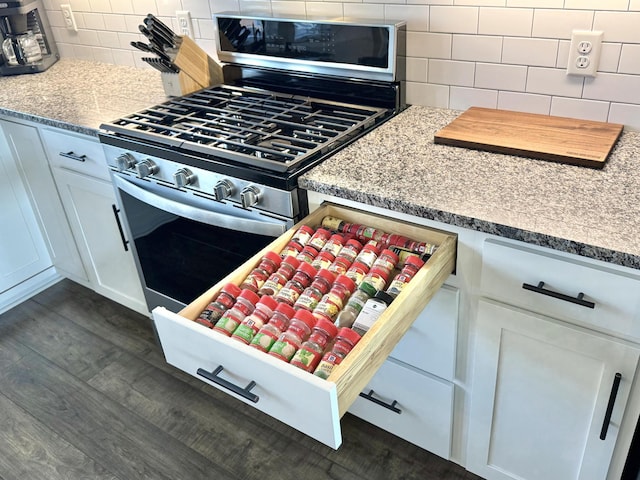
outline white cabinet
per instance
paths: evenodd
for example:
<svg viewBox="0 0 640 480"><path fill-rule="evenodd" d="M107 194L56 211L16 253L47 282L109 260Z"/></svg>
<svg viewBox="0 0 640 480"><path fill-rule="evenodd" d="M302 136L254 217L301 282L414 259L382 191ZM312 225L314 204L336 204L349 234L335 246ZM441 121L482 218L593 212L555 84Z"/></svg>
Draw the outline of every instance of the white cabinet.
<svg viewBox="0 0 640 480"><path fill-rule="evenodd" d="M149 315L143 295L142 289L133 258L120 227L115 195L102 149L97 139L50 129L42 129L41 133L50 161L53 166L54 176L78 250L89 279L89 285L97 292L143 314Z"/></svg>
<svg viewBox="0 0 640 480"><path fill-rule="evenodd" d="M625 343L595 332L482 299L478 308L467 462L468 469L489 480L523 479L528 480L601 480L606 478L638 362L639 350ZM622 376L616 396L611 394L616 374ZM606 421L608 405L613 405L610 420ZM603 425L607 432L602 439Z"/></svg>

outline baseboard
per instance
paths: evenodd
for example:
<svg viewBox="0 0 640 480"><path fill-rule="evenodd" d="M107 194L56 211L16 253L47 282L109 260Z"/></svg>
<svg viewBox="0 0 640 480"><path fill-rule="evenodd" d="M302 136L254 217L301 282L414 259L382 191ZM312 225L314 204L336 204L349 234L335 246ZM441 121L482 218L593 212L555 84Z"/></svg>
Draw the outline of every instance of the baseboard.
<svg viewBox="0 0 640 480"><path fill-rule="evenodd" d="M63 279L63 277L56 271L54 267L51 267L26 280L6 291L0 294L0 314L5 312L25 301Z"/></svg>

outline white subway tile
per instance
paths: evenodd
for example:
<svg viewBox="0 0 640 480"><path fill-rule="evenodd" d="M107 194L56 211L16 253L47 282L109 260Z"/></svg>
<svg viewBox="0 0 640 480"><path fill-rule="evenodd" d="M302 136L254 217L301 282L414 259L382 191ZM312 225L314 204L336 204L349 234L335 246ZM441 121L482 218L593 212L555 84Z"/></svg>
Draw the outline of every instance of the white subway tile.
<svg viewBox="0 0 640 480"><path fill-rule="evenodd" d="M498 92L493 90L486 90L470 88L455 87L451 87L450 96L449 108L456 110L465 110L473 106L489 108L497 108L497 98Z"/></svg>
<svg viewBox="0 0 640 480"><path fill-rule="evenodd" d="M135 12L133 7L132 0L110 0L111 6L111 10L113 13L132 14ZM95 56L95 49L94 54Z"/></svg>
<svg viewBox="0 0 640 480"><path fill-rule="evenodd" d="M537 67L529 67L528 70L526 92L550 95L556 95L579 98L581 96L583 84L583 78L579 77L566 75L566 70Z"/></svg>
<svg viewBox="0 0 640 480"><path fill-rule="evenodd" d="M47 17L49 21L50 26L53 27L65 27L64 18L62 15L61 11L55 11L49 10L51 11L47 11Z"/></svg>
<svg viewBox="0 0 640 480"><path fill-rule="evenodd" d="M147 41L147 38L142 35L139 30L139 25L143 24L141 17L133 15L126 15L124 16L126 28L125 32L136 33L140 33L142 41Z"/></svg>
<svg viewBox="0 0 640 480"><path fill-rule="evenodd" d="M60 1L59 3L69 3L71 6L73 11L76 12L89 12L91 11L91 7L89 1L90 0L69 0L69 2L64 2Z"/></svg>
<svg viewBox="0 0 640 480"><path fill-rule="evenodd" d="M380 20L384 19L384 6L380 4L374 4L344 3L344 16L348 18L349 17L356 19L373 19Z"/></svg>
<svg viewBox="0 0 640 480"><path fill-rule="evenodd" d="M612 103L610 107L608 122L613 123L625 124L625 130L629 130L640 131L640 105Z"/></svg>
<svg viewBox="0 0 640 480"><path fill-rule="evenodd" d="M533 9L523 9L495 8L490 7L486 8L481 8L479 12L479 22L478 33L488 35L527 36L531 36L533 17Z"/></svg>
<svg viewBox="0 0 640 480"><path fill-rule="evenodd" d="M177 10L182 10L182 5L180 0L156 0L157 10L157 15L161 16L174 17Z"/></svg>
<svg viewBox="0 0 640 480"><path fill-rule="evenodd" d="M629 0L606 0L606 3L601 0L565 0L564 9L576 9L605 10L618 10L627 11Z"/></svg>
<svg viewBox="0 0 640 480"><path fill-rule="evenodd" d="M124 15L115 15L109 14L104 16L105 29L109 31L124 32L128 31L127 26Z"/></svg>
<svg viewBox="0 0 640 480"><path fill-rule="evenodd" d="M465 62L446 60L430 59L428 66L428 83L462 86L473 86L475 66L474 62Z"/></svg>
<svg viewBox="0 0 640 480"><path fill-rule="evenodd" d="M74 14L75 18L76 24L77 29L82 29L86 28L85 25L85 20L84 15L85 17L85 12L79 12L81 13Z"/></svg>
<svg viewBox="0 0 640 480"><path fill-rule="evenodd" d="M325 18L329 19L336 18L340 19L344 16L342 3L332 2L306 2L306 12L308 17L317 18Z"/></svg>
<svg viewBox="0 0 640 480"><path fill-rule="evenodd" d="M266 0L239 0L240 8L240 12L247 13L245 12L260 14L271 14L272 11L271 6L271 2Z"/></svg>
<svg viewBox="0 0 640 480"><path fill-rule="evenodd" d="M491 6L498 7L502 7L506 6L506 0L454 0L454 5L467 6L482 6L486 7Z"/></svg>
<svg viewBox="0 0 640 480"><path fill-rule="evenodd" d="M410 82L427 82L427 67L428 63L427 59L417 58L406 58L406 80Z"/></svg>
<svg viewBox="0 0 640 480"><path fill-rule="evenodd" d="M629 6L629 10L632 11L640 11L640 0L630 0Z"/></svg>
<svg viewBox="0 0 640 480"><path fill-rule="evenodd" d="M305 5L303 1L272 1L271 3L273 14L277 16L278 15L285 16L292 15L296 16L305 17L306 13Z"/></svg>
<svg viewBox="0 0 640 480"><path fill-rule="evenodd" d="M555 66L558 54L558 40L515 37L505 37L502 55L502 62L510 64L551 67Z"/></svg>
<svg viewBox="0 0 640 480"><path fill-rule="evenodd" d="M640 45L625 44L620 47L622 47L618 71L620 73L633 74L640 75Z"/></svg>
<svg viewBox="0 0 640 480"><path fill-rule="evenodd" d="M157 9L156 5L155 0L132 0L133 14L144 16L149 13L153 14L157 14Z"/></svg>
<svg viewBox="0 0 640 480"><path fill-rule="evenodd" d="M503 41L503 37L475 35L461 35L455 34L452 40L452 59L459 60L489 62L500 63Z"/></svg>
<svg viewBox="0 0 640 480"><path fill-rule="evenodd" d="M640 76L608 73L599 73L596 78L586 80L584 89L583 98L600 100L623 103L629 103L640 104Z"/></svg>
<svg viewBox="0 0 640 480"><path fill-rule="evenodd" d="M100 45L98 38L97 31L91 30L79 29L77 33L77 44L80 45L91 46L91 47Z"/></svg>
<svg viewBox="0 0 640 480"><path fill-rule="evenodd" d="M563 8L564 0L507 0L506 7L544 8Z"/></svg>
<svg viewBox="0 0 640 480"><path fill-rule="evenodd" d="M212 13L225 12L240 12L240 5L238 0L209 0L209 8Z"/></svg>
<svg viewBox="0 0 640 480"><path fill-rule="evenodd" d="M92 13L84 13L82 15L84 19L84 28L95 30L105 30L105 25L104 18L102 14Z"/></svg>
<svg viewBox="0 0 640 480"><path fill-rule="evenodd" d="M565 117L607 122L609 108L609 103L607 102L561 97L553 97L551 105L551 115Z"/></svg>
<svg viewBox="0 0 640 480"><path fill-rule="evenodd" d="M119 48L134 50L134 48L129 44L133 41L140 41L140 35L133 34L129 33L118 33ZM139 52L142 53L144 52Z"/></svg>
<svg viewBox="0 0 640 480"><path fill-rule="evenodd" d="M405 4L405 0L366 0L370 3L377 3L389 5L390 4Z"/></svg>
<svg viewBox="0 0 640 480"><path fill-rule="evenodd" d="M567 69L568 60L570 45L570 41L566 40L559 40L558 55L556 63L556 68L562 68Z"/></svg>
<svg viewBox="0 0 640 480"><path fill-rule="evenodd" d="M61 58L73 58L73 45L71 44L65 43L58 41L56 41L56 45ZM56 36L54 32L54 34L54 39Z"/></svg>
<svg viewBox="0 0 640 480"><path fill-rule="evenodd" d="M385 5L385 19L390 20L405 20L407 23L407 30L425 32L428 30L429 20L429 7L420 5Z"/></svg>
<svg viewBox="0 0 640 480"><path fill-rule="evenodd" d="M415 105L428 106L438 108L449 108L449 93L450 87L441 85L434 85L422 83L407 82L406 87L406 100L408 105Z"/></svg>
<svg viewBox="0 0 640 480"><path fill-rule="evenodd" d="M120 43L119 42L118 33L109 31L98 31L97 33L99 45L103 47L107 47L115 49L119 47Z"/></svg>
<svg viewBox="0 0 640 480"><path fill-rule="evenodd" d="M407 56L433 58L439 58L446 59L451 58L452 35L448 34L425 33L419 32L407 32Z"/></svg>
<svg viewBox="0 0 640 480"><path fill-rule="evenodd" d="M209 2L205 0L182 0L182 10L190 11L192 18L207 19L211 19L211 12L209 6Z"/></svg>
<svg viewBox="0 0 640 480"><path fill-rule="evenodd" d="M474 7L444 6L430 6L430 13L429 28L430 32L472 34L477 33L478 25L478 8Z"/></svg>
<svg viewBox="0 0 640 480"><path fill-rule="evenodd" d="M605 43L602 44L600 60L597 71L604 72L617 72L621 56L622 44L618 43ZM638 62L640 57L636 56L636 63ZM619 73L625 73L624 71Z"/></svg>
<svg viewBox="0 0 640 480"><path fill-rule="evenodd" d="M109 0L89 0L90 11L96 13L112 13L111 5Z"/></svg>
<svg viewBox="0 0 640 480"><path fill-rule="evenodd" d="M106 63L114 64L113 50L109 48L97 47L93 47L93 57L95 61Z"/></svg>
<svg viewBox="0 0 640 480"><path fill-rule="evenodd" d="M603 41L611 42L634 43L640 43L640 12L607 12L601 11L595 13L594 30L600 30L604 31Z"/></svg>
<svg viewBox="0 0 640 480"><path fill-rule="evenodd" d="M112 51L113 53L114 63L118 65L135 66L135 63L133 53L130 51L118 49L113 49ZM152 12L147 12L150 13Z"/></svg>
<svg viewBox="0 0 640 480"><path fill-rule="evenodd" d="M532 36L542 38L570 39L572 30L577 29L590 30L593 22L593 11L574 10L570 11L566 10L541 9L535 11L533 22L533 29Z"/></svg>
<svg viewBox="0 0 640 480"><path fill-rule="evenodd" d="M551 97L542 95L521 93L517 92L508 92L502 91L498 93L498 108L507 110L548 115L550 113Z"/></svg>
<svg viewBox="0 0 640 480"><path fill-rule="evenodd" d="M520 91L524 90L526 82L527 66L503 65L499 64L477 63L475 70L475 76L474 87L479 88L502 90Z"/></svg>
<svg viewBox="0 0 640 480"><path fill-rule="evenodd" d="M414 4L435 5L453 5L454 1L455 0L407 0L406 4Z"/></svg>
<svg viewBox="0 0 640 480"><path fill-rule="evenodd" d="M199 32L199 38L204 39L213 40L215 39L214 24L212 19L194 19L194 25L197 24Z"/></svg>
<svg viewBox="0 0 640 480"><path fill-rule="evenodd" d="M73 56L78 59L85 60L94 61L93 53L93 49L91 46L81 45L73 45Z"/></svg>

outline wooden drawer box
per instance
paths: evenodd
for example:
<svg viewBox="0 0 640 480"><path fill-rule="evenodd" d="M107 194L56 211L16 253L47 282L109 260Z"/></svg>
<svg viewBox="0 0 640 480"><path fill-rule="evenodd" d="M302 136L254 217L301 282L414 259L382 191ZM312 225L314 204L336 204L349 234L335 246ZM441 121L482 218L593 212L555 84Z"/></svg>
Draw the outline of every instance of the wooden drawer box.
<svg viewBox="0 0 640 480"><path fill-rule="evenodd" d="M329 204L325 204L265 248L177 314L159 306L153 310L153 319L167 362L188 373L222 390L230 391L233 396L333 448L339 448L341 441L340 419L353 403L429 301L455 268L457 239L455 234L432 229ZM230 281L239 284L256 265L267 251L281 251L301 224L317 227L326 214L341 218L349 222L365 224L439 246L434 254L339 366L335 368L328 379L324 380L204 327L194 321L225 284ZM214 377L203 372L218 372Z"/></svg>

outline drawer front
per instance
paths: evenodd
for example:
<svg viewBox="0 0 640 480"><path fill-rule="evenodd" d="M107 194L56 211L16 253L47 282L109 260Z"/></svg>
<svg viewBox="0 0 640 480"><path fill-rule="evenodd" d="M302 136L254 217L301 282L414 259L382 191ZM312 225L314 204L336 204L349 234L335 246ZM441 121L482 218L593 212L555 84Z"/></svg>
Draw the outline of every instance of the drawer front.
<svg viewBox="0 0 640 480"><path fill-rule="evenodd" d="M49 158L53 166L59 167L76 171L80 173L111 181L107 164L102 147L98 140L89 137L63 132L57 130L41 129L42 138Z"/></svg>
<svg viewBox="0 0 640 480"><path fill-rule="evenodd" d="M407 333L400 341L391 354L391 357L447 380L453 381L455 369L459 290L444 285L419 315Z"/></svg>
<svg viewBox="0 0 640 480"><path fill-rule="evenodd" d="M453 384L420 373L399 364L390 359L386 361L362 393L369 398L360 397L351 407L349 412L381 428L446 459L450 458L454 388Z"/></svg>
<svg viewBox="0 0 640 480"><path fill-rule="evenodd" d="M343 207L324 205L269 245L178 313L173 313L160 307L153 310L154 323L167 361L188 373L233 395L247 404L268 414L333 448L338 448L342 441L339 421L409 329L413 322L449 276L455 267L456 241L455 235L421 226L403 223ZM349 222L363 223L378 228L439 245L437 250L342 362L335 367L327 380L321 379L208 329L194 321L228 281L239 285L267 251L280 252L301 224L317 227L326 215L342 218ZM213 378L205 372L213 372L221 367L220 376L234 385ZM242 392L247 385L253 385L249 392ZM250 397L254 394L259 395L256 403Z"/></svg>
<svg viewBox="0 0 640 480"><path fill-rule="evenodd" d="M575 259L568 259L548 253L488 239L484 244L481 280L481 288L484 295L539 313L575 322L610 332L638 337L640 333L633 326L633 319L639 310L640 283L638 279Z"/></svg>

